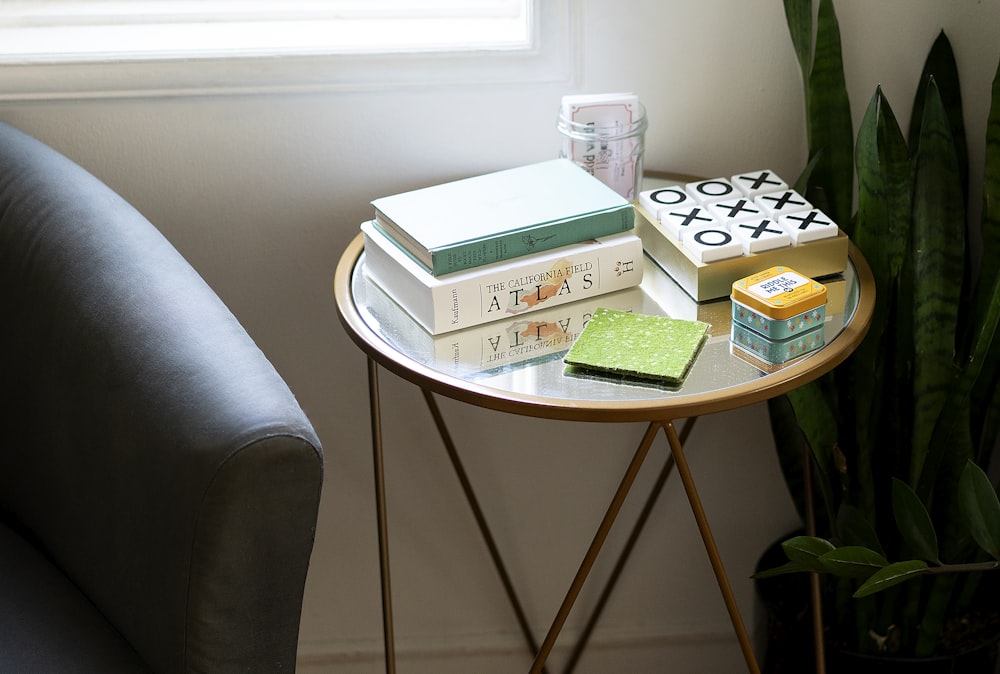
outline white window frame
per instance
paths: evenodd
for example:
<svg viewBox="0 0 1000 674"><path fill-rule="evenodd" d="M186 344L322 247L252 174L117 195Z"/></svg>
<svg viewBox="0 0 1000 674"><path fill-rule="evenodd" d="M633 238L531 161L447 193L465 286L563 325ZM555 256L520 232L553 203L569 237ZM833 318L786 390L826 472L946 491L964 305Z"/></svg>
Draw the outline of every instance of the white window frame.
<svg viewBox="0 0 1000 674"><path fill-rule="evenodd" d="M442 44L430 39L403 44L373 46L369 39L332 47L305 43L281 45L252 37L256 31L293 26L291 33L302 38L301 30L333 19L318 8L331 0L277 0L271 3L242 0L77 0L0 0L0 101L281 93L306 93L455 85L510 83L574 83L577 78L578 0L528 0L530 33L527 39L493 43L476 36L464 44ZM83 44L109 45L112 41L98 38L108 28L136 43L134 36L161 34L179 30L210 32L217 28L239 38L221 49L219 40L207 42L216 48L206 49L185 38L172 51L142 39L146 49L110 48L53 52L27 48L37 31L55 30L84 36ZM53 12L47 19L44 12L17 16L28 5L102 7L110 14ZM201 13L208 5L238 7L238 13L217 12L211 22ZM131 10L142 5L158 5L162 11L136 14ZM353 33L370 18L354 15ZM463 35L474 34L474 21L465 23ZM462 4L460 0L435 0L440 4ZM447 29L451 35L460 30L453 25ZM18 39L26 48L18 51Z"/></svg>

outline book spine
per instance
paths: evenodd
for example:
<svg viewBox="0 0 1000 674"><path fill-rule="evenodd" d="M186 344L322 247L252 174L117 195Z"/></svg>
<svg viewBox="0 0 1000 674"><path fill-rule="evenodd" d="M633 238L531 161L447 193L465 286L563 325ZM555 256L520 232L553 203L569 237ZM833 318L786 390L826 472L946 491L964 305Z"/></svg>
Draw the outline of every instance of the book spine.
<svg viewBox="0 0 1000 674"><path fill-rule="evenodd" d="M583 243L566 248L564 255L539 261L529 257L506 268L468 277L434 288L432 297L434 334L482 324L489 321L507 318L638 285L643 276L642 246L637 237L629 236L613 243Z"/></svg>
<svg viewBox="0 0 1000 674"><path fill-rule="evenodd" d="M570 219L541 224L527 230L503 234L483 240L459 242L450 246L431 251L431 273L436 276L442 275L561 247L630 230L634 227L634 208L629 204L616 209L583 215Z"/></svg>
<svg viewBox="0 0 1000 674"><path fill-rule="evenodd" d="M382 288L426 330L435 335L506 318L638 285L643 275L642 243L636 235L628 233L573 245L557 250L442 277L433 277L382 235L372 222L362 225L366 243L365 269L368 276Z"/></svg>

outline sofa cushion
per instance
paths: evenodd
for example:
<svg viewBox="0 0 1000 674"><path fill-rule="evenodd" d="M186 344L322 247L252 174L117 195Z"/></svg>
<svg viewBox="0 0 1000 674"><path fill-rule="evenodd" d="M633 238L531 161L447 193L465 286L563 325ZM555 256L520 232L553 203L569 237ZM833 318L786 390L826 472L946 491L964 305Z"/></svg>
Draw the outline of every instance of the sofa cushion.
<svg viewBox="0 0 1000 674"><path fill-rule="evenodd" d="M39 552L7 525L0 523L0 649L0 672L143 672L148 671L132 648L101 615L78 589Z"/></svg>

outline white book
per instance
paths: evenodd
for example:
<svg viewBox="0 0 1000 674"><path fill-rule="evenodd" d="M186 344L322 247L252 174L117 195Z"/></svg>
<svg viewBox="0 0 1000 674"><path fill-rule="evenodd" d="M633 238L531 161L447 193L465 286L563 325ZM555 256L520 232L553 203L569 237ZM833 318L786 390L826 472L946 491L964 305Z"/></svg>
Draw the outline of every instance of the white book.
<svg viewBox="0 0 1000 674"><path fill-rule="evenodd" d="M643 256L641 240L631 231L569 245L548 251L439 276L432 275L387 238L370 220L360 226L365 238L365 273L431 334L440 334L638 285L643 278Z"/></svg>

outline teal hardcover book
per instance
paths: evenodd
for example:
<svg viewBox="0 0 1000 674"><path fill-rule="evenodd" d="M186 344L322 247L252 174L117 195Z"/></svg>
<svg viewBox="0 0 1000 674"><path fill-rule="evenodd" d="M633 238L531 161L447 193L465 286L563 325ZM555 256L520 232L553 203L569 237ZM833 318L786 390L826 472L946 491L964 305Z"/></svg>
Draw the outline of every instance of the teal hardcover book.
<svg viewBox="0 0 1000 674"><path fill-rule="evenodd" d="M608 186L567 159L555 159L420 189L374 200L375 219L380 228L400 247L436 276L551 249L629 230L635 225L633 205Z"/></svg>

